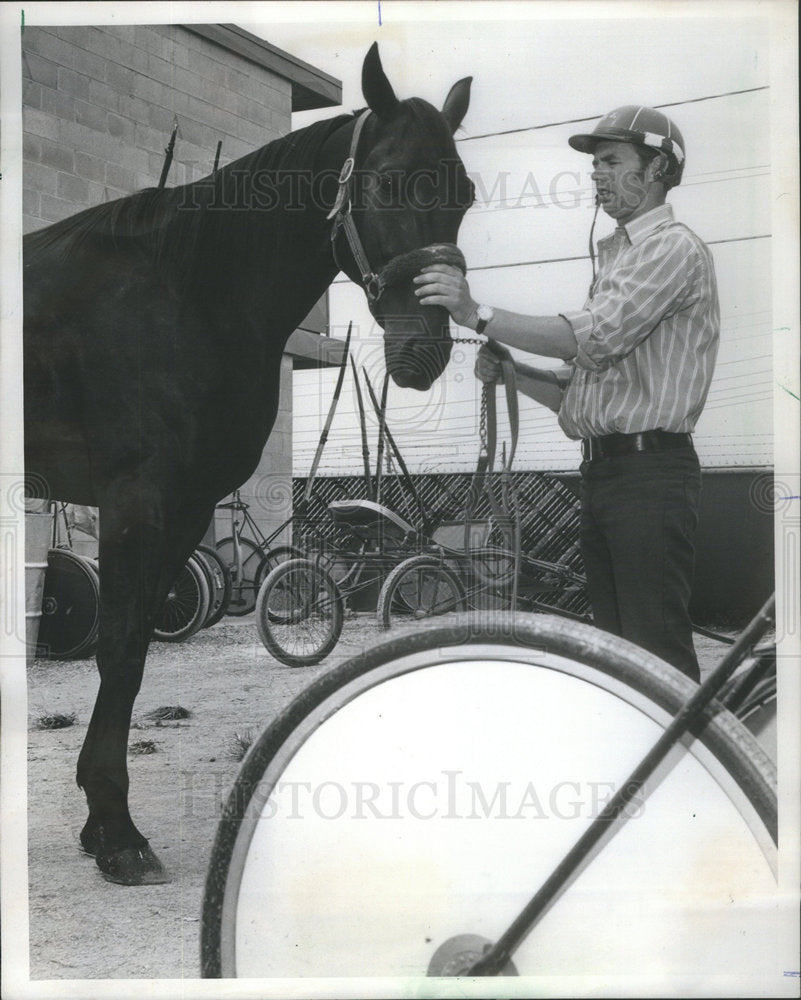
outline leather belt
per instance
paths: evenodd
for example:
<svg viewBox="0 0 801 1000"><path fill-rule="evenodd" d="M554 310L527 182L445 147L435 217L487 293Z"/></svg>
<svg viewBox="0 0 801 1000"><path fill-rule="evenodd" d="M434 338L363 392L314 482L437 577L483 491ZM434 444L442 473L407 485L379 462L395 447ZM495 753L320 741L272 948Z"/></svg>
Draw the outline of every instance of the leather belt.
<svg viewBox="0 0 801 1000"><path fill-rule="evenodd" d="M685 447L692 447L692 436L688 433L675 433L658 430L651 430L637 433L615 433L582 440L582 456L585 461L591 462L602 459L615 457L638 452L658 452Z"/></svg>

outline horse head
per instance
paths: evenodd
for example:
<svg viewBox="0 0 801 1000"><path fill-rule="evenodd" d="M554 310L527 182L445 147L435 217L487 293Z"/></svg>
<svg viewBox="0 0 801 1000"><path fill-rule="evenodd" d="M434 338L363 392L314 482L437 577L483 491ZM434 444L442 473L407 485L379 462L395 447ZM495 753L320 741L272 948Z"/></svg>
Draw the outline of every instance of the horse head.
<svg viewBox="0 0 801 1000"><path fill-rule="evenodd" d="M424 266L439 260L465 268L464 260L456 246L459 225L474 196L474 188L457 153L453 137L468 108L471 78L462 79L452 87L440 112L422 99L399 100L385 74L374 43L363 63L362 88L368 107L357 120L350 155L340 176L338 201L330 215L335 221L332 238L338 263L350 278L365 287L371 312L383 329L387 370L397 385L426 391L442 373L450 357L449 315L443 307L419 305L411 278Z"/></svg>

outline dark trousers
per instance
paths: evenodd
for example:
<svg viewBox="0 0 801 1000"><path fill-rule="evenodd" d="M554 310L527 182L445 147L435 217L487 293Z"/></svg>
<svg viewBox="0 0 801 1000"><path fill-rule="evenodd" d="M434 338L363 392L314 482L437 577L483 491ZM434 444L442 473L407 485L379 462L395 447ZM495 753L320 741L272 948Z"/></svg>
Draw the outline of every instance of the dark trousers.
<svg viewBox="0 0 801 1000"><path fill-rule="evenodd" d="M694 535L697 525L701 470L693 447L655 453L636 453L582 464L581 544L587 579L588 594L595 626L634 642L670 663L698 682L700 674L692 639L692 628L688 610L694 569Z"/></svg>

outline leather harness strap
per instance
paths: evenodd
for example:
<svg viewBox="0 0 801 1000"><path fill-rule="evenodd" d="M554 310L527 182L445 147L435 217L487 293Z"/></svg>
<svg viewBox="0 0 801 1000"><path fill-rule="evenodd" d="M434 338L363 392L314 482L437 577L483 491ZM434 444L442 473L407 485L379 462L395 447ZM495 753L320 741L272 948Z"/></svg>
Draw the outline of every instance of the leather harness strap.
<svg viewBox="0 0 801 1000"><path fill-rule="evenodd" d="M485 344L497 357L502 369L510 434L509 449L504 446L499 474L501 489L499 497L495 472L495 460L498 449L497 383L482 385L481 449L469 490L465 513L465 550L468 555L471 548L471 523L482 492L486 495L493 524L503 536L503 546L495 546L509 549L512 554L512 608L516 604L522 542L520 520L511 473L518 441L519 423L519 409L514 364L508 349L492 341ZM506 583L509 572L487 573L487 582ZM480 559L475 568L481 574ZM485 343L471 339L467 342Z"/></svg>
<svg viewBox="0 0 801 1000"><path fill-rule="evenodd" d="M352 330L352 320L348 328L343 350L343 354L334 394L329 409L306 482L302 503L307 504L311 495L312 488L324 447L326 443L337 406L343 383L347 362Z"/></svg>
<svg viewBox="0 0 801 1000"><path fill-rule="evenodd" d="M456 244L440 243L418 248L396 256L377 272L372 269L354 222L352 212L352 188L356 153L364 125L372 112L368 109L359 114L351 139L349 154L340 171L337 195L333 207L326 218L334 220L330 238L333 257L337 265L344 271L337 255L337 241L341 231L345 234L350 250L359 272L361 281L371 305L379 300L385 289L406 279L419 272L422 267L434 263L445 263L458 267L466 274L466 260Z"/></svg>
<svg viewBox="0 0 801 1000"><path fill-rule="evenodd" d="M333 207L326 218L335 220L331 235L331 245L335 262L339 265L336 252L336 240L340 231L344 232L361 277L361 281L369 297L377 286L378 277L371 269L352 217L351 187L357 148L364 125L371 112L369 108L361 113L356 122L352 136L349 153L340 171L337 196Z"/></svg>

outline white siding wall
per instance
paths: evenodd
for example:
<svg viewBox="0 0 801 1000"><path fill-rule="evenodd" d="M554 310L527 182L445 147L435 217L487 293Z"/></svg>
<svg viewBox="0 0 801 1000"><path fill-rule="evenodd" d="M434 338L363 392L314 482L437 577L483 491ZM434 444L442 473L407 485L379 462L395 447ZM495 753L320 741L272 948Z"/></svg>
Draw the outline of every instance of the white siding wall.
<svg viewBox="0 0 801 1000"><path fill-rule="evenodd" d="M702 463L708 467L765 466L772 462L772 400L771 243L769 91L759 90L666 109L683 131L689 157L682 185L669 194L677 216L711 245L718 275L722 320L721 346L714 382L695 437ZM471 287L477 300L532 314L548 314L582 306L591 275L587 246L593 207L589 157L570 150L567 136L593 126L591 122L473 140L457 138L457 147L478 189L477 201L461 226L460 243L471 269ZM412 472L463 471L474 467L478 446L479 389L472 373L475 347L457 345L444 377L425 395L390 387L387 422ZM521 403L521 433L516 468L561 471L578 468L578 446L563 436L552 413L525 399ZM381 336L365 306L361 291L340 277L331 289L331 318L335 329L355 320L353 344L357 362L366 366L377 388L384 376ZM306 400L319 398L321 407L296 409L294 471L301 476L308 470L334 384L335 372L304 372L297 375L295 391ZM321 470L323 474L356 473L362 467L354 395L345 388ZM612 222L601 213L596 228L596 239L612 230ZM371 445L375 451L376 421L371 422Z"/></svg>

